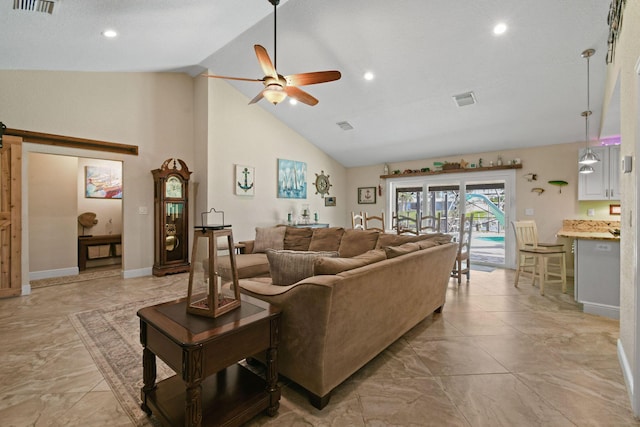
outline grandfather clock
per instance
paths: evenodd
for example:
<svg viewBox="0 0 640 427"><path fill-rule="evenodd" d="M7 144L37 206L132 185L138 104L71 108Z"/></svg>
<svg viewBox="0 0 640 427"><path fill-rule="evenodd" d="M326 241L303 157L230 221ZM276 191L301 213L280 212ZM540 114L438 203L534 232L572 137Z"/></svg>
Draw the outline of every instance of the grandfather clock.
<svg viewBox="0 0 640 427"><path fill-rule="evenodd" d="M156 276L162 276L175 273L188 272L190 268L189 264L188 223L188 184L191 173L182 159L167 159L159 169L152 170L154 181L154 262L152 273Z"/></svg>

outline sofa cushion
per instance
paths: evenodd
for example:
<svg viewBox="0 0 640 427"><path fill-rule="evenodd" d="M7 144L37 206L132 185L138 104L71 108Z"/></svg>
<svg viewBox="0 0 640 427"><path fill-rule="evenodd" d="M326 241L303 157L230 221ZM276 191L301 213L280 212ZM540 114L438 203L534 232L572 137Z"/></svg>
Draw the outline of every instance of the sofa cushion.
<svg viewBox="0 0 640 427"><path fill-rule="evenodd" d="M269 263L270 274L274 285L287 286L295 283L314 274L314 259L320 257L338 257L338 251L304 251L276 250L268 249L266 252Z"/></svg>
<svg viewBox="0 0 640 427"><path fill-rule="evenodd" d="M375 248L380 233L375 230L364 230L348 229L344 231L341 239L339 249L340 257L351 257L362 254Z"/></svg>
<svg viewBox="0 0 640 427"><path fill-rule="evenodd" d="M266 251L266 249L271 249L280 250L284 248L284 240L286 229L284 226L276 226L272 227L256 227L256 236L254 244L253 253L261 253Z"/></svg>
<svg viewBox="0 0 640 427"><path fill-rule="evenodd" d="M388 246L398 246L405 243L422 241L425 240L433 240L441 244L450 242L452 238L452 235L441 233L430 233L418 235L401 235L389 233L384 233L379 236L376 246L376 248L382 248Z"/></svg>
<svg viewBox="0 0 640 427"><path fill-rule="evenodd" d="M307 227L303 228L290 227L286 227L286 230L284 240L284 249L287 250L308 251L309 247L313 233L313 229Z"/></svg>
<svg viewBox="0 0 640 427"><path fill-rule="evenodd" d="M235 256L238 275L238 279L246 278L269 276L269 265L266 254L262 253L257 253L255 254L244 254ZM218 271L221 276L226 279L231 279L232 276L231 271L229 256L218 256Z"/></svg>
<svg viewBox="0 0 640 427"><path fill-rule="evenodd" d="M421 249L417 242L411 242L396 246L389 246L384 248L384 250L388 259L394 258L403 255L416 251Z"/></svg>
<svg viewBox="0 0 640 427"><path fill-rule="evenodd" d="M420 249L425 249L433 247L443 243L441 243L436 240L438 239L426 239L428 240L423 240L415 243L419 244L418 245Z"/></svg>
<svg viewBox="0 0 640 427"><path fill-rule="evenodd" d="M361 267L381 261L386 259L385 250L379 249L377 250L370 250L362 254L349 258L339 258L319 257L314 260L314 275L333 275L345 271Z"/></svg>
<svg viewBox="0 0 640 427"><path fill-rule="evenodd" d="M344 232L344 228L340 227L333 227L331 228L319 228L313 229L313 235L308 250L311 251L339 251L340 242Z"/></svg>

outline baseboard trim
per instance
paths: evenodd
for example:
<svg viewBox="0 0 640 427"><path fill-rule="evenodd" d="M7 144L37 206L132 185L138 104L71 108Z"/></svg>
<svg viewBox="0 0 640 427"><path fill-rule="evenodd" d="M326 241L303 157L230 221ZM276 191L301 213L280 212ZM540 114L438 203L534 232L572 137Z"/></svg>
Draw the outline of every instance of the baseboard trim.
<svg viewBox="0 0 640 427"><path fill-rule="evenodd" d="M582 302L583 306L583 312L602 316L610 318L620 320L620 308L618 307L608 305L593 303L586 302Z"/></svg>
<svg viewBox="0 0 640 427"><path fill-rule="evenodd" d="M21 290L21 296L31 295L31 288L30 284L25 284L27 285L22 285Z"/></svg>
<svg viewBox="0 0 640 427"><path fill-rule="evenodd" d="M152 267L148 267L148 268L137 269L133 270L125 270L123 273L123 278L127 279L148 276L152 275Z"/></svg>
<svg viewBox="0 0 640 427"><path fill-rule="evenodd" d="M627 389L631 405L633 411L635 416L638 417L639 415L640 408L637 407L636 401L634 393L634 376L621 340L619 338L617 341L617 353L623 376Z"/></svg>
<svg viewBox="0 0 640 427"><path fill-rule="evenodd" d="M75 267L66 268L60 269L48 270L29 272L29 281L59 277L68 276L79 275L79 270L77 266Z"/></svg>

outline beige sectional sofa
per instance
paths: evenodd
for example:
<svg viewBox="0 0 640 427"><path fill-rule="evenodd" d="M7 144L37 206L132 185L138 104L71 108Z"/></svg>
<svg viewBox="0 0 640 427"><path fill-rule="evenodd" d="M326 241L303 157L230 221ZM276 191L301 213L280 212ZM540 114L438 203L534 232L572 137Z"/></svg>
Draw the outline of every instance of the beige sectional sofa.
<svg viewBox="0 0 640 427"><path fill-rule="evenodd" d="M427 316L442 309L451 272L458 246L450 241L450 236L439 234L420 236L400 236L372 231L332 229L298 229L291 227L256 229L256 241L245 242L247 253L236 256L242 292L283 308L278 355L278 371L310 392L310 402L320 410L327 404L333 389ZM322 256L313 252L323 251ZM285 277L292 272L294 277Z"/></svg>

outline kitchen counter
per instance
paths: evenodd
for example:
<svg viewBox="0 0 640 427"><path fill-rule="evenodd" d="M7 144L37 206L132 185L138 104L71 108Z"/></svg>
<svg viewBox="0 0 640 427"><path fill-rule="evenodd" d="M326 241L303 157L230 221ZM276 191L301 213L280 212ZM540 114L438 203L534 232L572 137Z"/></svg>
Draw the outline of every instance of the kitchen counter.
<svg viewBox="0 0 640 427"><path fill-rule="evenodd" d="M621 236L612 234L609 230L618 229L620 228L620 221L581 220L564 220L562 229L557 232L557 236L577 239L592 240L604 240L619 241Z"/></svg>
<svg viewBox="0 0 640 427"><path fill-rule="evenodd" d="M620 221L576 220L564 220L562 229L558 232L556 236L574 239L574 297L576 301L582 303L584 312L612 318L619 319L620 292L620 251L619 238L608 231L612 229L620 229Z"/></svg>

